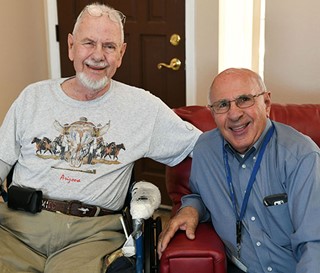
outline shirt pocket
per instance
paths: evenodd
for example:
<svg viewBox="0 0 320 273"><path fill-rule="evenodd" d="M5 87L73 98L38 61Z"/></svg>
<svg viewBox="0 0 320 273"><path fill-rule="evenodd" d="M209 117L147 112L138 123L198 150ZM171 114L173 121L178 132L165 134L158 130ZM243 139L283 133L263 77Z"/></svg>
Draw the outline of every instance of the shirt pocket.
<svg viewBox="0 0 320 273"><path fill-rule="evenodd" d="M293 228L289 211L288 202L283 204L265 207L265 213L264 217L266 222L266 229L265 231L272 241L280 246L290 246L290 236L293 232Z"/></svg>

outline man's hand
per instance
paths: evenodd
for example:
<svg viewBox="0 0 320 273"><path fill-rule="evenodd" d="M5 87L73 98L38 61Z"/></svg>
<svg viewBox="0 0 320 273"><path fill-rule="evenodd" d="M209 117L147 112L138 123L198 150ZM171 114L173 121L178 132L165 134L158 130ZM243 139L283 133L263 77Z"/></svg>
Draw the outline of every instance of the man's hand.
<svg viewBox="0 0 320 273"><path fill-rule="evenodd" d="M162 232L159 237L157 251L160 259L163 252L166 248L168 244L178 229L185 230L187 238L191 240L195 239L195 231L197 227L199 221L199 217L198 213L196 209L192 207L184 207L170 220Z"/></svg>

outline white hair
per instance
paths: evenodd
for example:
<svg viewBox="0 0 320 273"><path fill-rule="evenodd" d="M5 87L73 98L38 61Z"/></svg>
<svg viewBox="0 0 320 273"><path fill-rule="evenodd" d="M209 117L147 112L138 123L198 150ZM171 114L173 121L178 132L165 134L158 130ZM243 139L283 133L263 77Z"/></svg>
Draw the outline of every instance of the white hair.
<svg viewBox="0 0 320 273"><path fill-rule="evenodd" d="M121 33L121 41L123 44L124 40L124 25L126 18L126 16L121 12L107 5L98 3L92 3L94 4L87 5L81 12L77 18L76 22L74 26L72 34L74 35L76 33L78 26L82 19L84 15L84 14L88 14L91 16L96 17L100 17L105 15L109 17L108 18L114 22L118 23Z"/></svg>

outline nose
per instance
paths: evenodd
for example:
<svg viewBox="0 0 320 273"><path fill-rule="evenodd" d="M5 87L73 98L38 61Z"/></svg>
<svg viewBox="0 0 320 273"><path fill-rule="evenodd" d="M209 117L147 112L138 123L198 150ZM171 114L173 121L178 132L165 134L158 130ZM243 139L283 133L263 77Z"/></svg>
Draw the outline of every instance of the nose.
<svg viewBox="0 0 320 273"><path fill-rule="evenodd" d="M105 56L104 58L104 53L103 48L101 44L97 44L94 48L93 53L92 51L92 56L95 61L99 61L104 60Z"/></svg>
<svg viewBox="0 0 320 273"><path fill-rule="evenodd" d="M238 120L243 114L243 110L236 105L235 101L231 101L230 103L230 107L228 113L228 117L234 120Z"/></svg>

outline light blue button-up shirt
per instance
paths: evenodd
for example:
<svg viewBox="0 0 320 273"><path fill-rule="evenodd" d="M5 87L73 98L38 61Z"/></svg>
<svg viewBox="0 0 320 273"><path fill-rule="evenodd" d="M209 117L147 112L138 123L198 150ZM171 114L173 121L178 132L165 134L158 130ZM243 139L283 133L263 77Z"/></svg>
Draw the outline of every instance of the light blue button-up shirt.
<svg viewBox="0 0 320 273"><path fill-rule="evenodd" d="M280 273L320 273L320 151L317 145L307 137L288 126L275 122L275 131L266 149L252 189L243 222L241 250L241 260L247 267L249 273L275 272ZM236 218L231 199L224 166L222 147L226 144L217 128L203 134L199 139L194 150L190 182L190 186L193 193L182 198L182 206L193 206L198 209L201 221L211 220L217 232L226 245L228 255L237 256L236 237ZM229 162L238 210L238 215L241 207L247 185L263 138L271 124L269 120L267 126L262 136L249 153L243 157L234 152L231 147L227 148ZM286 192L289 201L281 205L265 206L262 200L267 196Z"/></svg>

